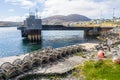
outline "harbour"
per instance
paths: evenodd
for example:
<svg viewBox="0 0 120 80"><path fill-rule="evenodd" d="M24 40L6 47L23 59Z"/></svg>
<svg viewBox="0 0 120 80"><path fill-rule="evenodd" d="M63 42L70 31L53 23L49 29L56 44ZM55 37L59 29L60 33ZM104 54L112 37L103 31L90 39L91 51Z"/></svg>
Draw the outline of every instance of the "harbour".
<svg viewBox="0 0 120 80"><path fill-rule="evenodd" d="M118 0L114 1L110 0L107 1L103 0L59 0L61 1L53 0L1 0L0 3L1 7L0 8L0 80L120 80L120 16L119 5L120 1Z"/></svg>
<svg viewBox="0 0 120 80"><path fill-rule="evenodd" d="M31 57L29 57L31 53L33 55L37 53L37 55L42 55L41 50L40 52L38 51L45 48L49 46L55 48L55 50L59 49L58 50L63 48L63 51L65 47L67 49L65 52L61 52L59 57L57 57L57 54L59 54L59 50L55 55L56 55L56 58L54 58L51 56L49 56L45 59L44 59L41 56L39 59L43 59L43 60L38 61L36 58L35 63L36 65L36 60L39 62L45 62L43 61L51 62L51 59L56 59L57 61L57 58L61 57L65 58L61 60L65 60L62 62L58 63L54 66L49 67L47 71L46 72L46 67L50 66L48 65L50 63L47 63L47 65L42 68L40 65L44 63L38 64L38 72L34 71L30 72L32 71L22 74L21 73L21 69L16 72L16 69L14 75L14 69L13 72L9 73L9 70L8 73L4 73L7 75L5 76L1 74L1 77L5 77L5 79L13 78L13 80L17 80L21 78L23 78L27 76L36 74L41 75L46 74L44 75L55 74L63 74L73 69L78 65L82 64L83 60L83 58L76 56L69 56L72 54L78 52L82 50L82 47L79 47L81 45L78 45L79 43L80 44L87 47L87 49L92 48L96 45L98 44L96 42L94 46L92 42L91 45L93 45L93 46L89 46L91 41L95 42L92 38L90 39L89 37L89 42L88 41L88 39L84 37L84 31L80 30L70 31L72 30L64 30L60 31L52 30L54 31L50 30L52 31L42 31L42 36L41 43L30 43L28 42L28 44L32 44L30 46L31 48L31 46L35 47L37 45L40 47L36 49L32 49L34 50L30 49L30 52L29 49L26 47L30 47L25 45L26 48L23 49L27 50L23 52L23 54L21 50L21 54L18 53L13 50L10 51L14 51L12 53L6 52L6 56L4 52L3 54L5 55L1 55L2 59L1 57L0 62L1 68L5 68L5 64L6 65L11 66L12 69L12 65L16 65L16 62L23 61L25 61L27 58L28 63L29 61ZM2 35L8 33L6 34L12 35L8 37L6 36L0 38L7 40L10 40L5 42L9 42L8 43L7 47L10 49L8 46L10 46L14 43L16 43L17 44L12 48L16 48L15 50L17 50L17 48L18 47L14 47L22 42L23 43L27 42L27 40L21 38L20 30L19 32L16 27L13 27L9 28L1 28L1 31L6 31L2 33ZM23 66L22 72L24 72L25 68L27 67L27 65ZM68 49L66 47L71 47L72 50L69 52L70 49ZM72 65L71 64L71 62L74 62L74 65L70 66L68 64ZM36 68L34 69L34 67L31 67L30 69L35 70L36 70ZM68 56L69 57L67 61L67 58L64 56ZM18 35L16 37L16 33L19 34L19 38ZM19 76L15 78L16 75L15 74L19 75ZM25 46L23 44L21 47L23 47ZM76 47L76 49L74 51L75 45ZM44 55L46 56L45 54L49 52L46 52L45 53ZM51 53L53 54L55 52L50 52ZM64 68L65 64L67 66ZM13 41L17 41L17 43L15 42ZM1 48L3 46L2 44ZM77 45L79 46L77 48ZM18 49L20 49L20 47L19 47ZM76 60L79 59L79 61ZM7 70L7 69L8 68L4 69ZM87 42L88 42L88 44L86 43ZM73 50L72 48L73 45ZM8 55L11 54L13 55ZM58 70L53 70L56 69ZM72 32L72 36L71 34ZM53 49L52 51L54 51ZM39 52L40 54L38 54ZM9 62L8 60L9 58ZM4 67L2 67L3 65ZM28 69L29 71L29 67ZM45 68L45 72L44 70ZM7 39L8 38L10 39ZM5 47L4 48L5 50ZM14 53L16 54L13 54ZM54 72L55 71L57 72Z"/></svg>
<svg viewBox="0 0 120 80"><path fill-rule="evenodd" d="M1 38L0 45L0 55L1 53L0 57L2 57L0 58L5 57L19 55L24 54L28 52L40 49L43 47L43 48L49 46L50 46L54 48L55 48L71 45L79 43L81 43L85 42L85 40L83 36L83 31L80 30L76 31L43 31L42 33L43 39L42 37L42 41L41 45L40 43L29 43L21 37L21 33L18 29L17 31L17 27L5 27L3 28L4 27L0 28L0 40ZM5 35L8 34L10 35ZM72 32L72 36L71 34Z"/></svg>
<svg viewBox="0 0 120 80"><path fill-rule="evenodd" d="M63 26L57 25L56 27L53 25L48 25L46 26L42 25L41 19L35 18L38 16L30 15L24 22L24 27L18 28L16 29L21 30L21 38L22 36L21 41L26 42L29 44L35 45L36 44L40 46L41 48L34 50L25 52L25 53L14 55L11 56L13 57L9 57L9 55L7 55L8 57L0 59L1 72L0 74L1 74L0 78L3 79L19 80L20 78L24 78L27 76L32 75L36 75L40 74L44 75L55 74L63 74L78 67L79 67L79 65L84 63L86 60L90 60L93 57L94 60L96 58L95 54L97 50L102 50L106 50L111 47L107 46L110 44L108 42L105 38L105 42L102 43L104 45L98 45L101 44L98 40L93 40L92 37L96 38L96 36L103 35L107 32L109 31L109 33L113 35L113 34L117 36L118 35L110 31L110 30L114 28L115 27L102 27L104 26L98 27L75 27ZM63 62L56 62L58 63L54 66L50 66L48 69L49 64L55 64L53 63L59 60L63 60ZM100 53L100 58L104 58L104 52L102 51L102 53ZM81 54L82 56L81 57L75 56L78 52L80 56ZM13 40L14 44L15 43L17 42L14 42L15 38L11 37ZM93 50L94 54L88 54L92 52ZM72 64L68 62L75 62L73 63ZM5 31L9 32L9 30L7 30ZM17 37L16 35L16 39L19 39ZM80 44L80 41L84 41L82 42ZM67 66L64 68L65 64ZM29 49L24 48L27 50ZM34 70L38 69L37 70L37 71ZM89 39L87 38L90 37ZM60 42L61 44L58 43ZM56 45L58 44L59 46ZM72 36L71 34L72 32ZM52 38L51 36L52 34ZM67 58L68 56L68 60ZM8 60L9 58L9 62Z"/></svg>

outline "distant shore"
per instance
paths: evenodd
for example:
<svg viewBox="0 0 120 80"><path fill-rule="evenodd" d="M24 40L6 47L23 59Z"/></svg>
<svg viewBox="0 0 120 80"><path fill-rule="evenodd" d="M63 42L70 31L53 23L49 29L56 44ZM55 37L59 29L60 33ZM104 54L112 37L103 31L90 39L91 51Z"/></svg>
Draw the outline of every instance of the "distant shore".
<svg viewBox="0 0 120 80"><path fill-rule="evenodd" d="M1 27L18 27L16 26L0 26Z"/></svg>

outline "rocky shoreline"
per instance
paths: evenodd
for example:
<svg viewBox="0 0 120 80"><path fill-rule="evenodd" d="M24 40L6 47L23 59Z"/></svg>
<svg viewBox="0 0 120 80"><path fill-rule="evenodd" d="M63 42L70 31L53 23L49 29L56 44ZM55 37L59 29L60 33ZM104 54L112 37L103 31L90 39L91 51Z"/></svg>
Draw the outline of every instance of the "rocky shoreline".
<svg viewBox="0 0 120 80"><path fill-rule="evenodd" d="M79 64L78 66L83 64L85 60L86 61L93 60L98 62L98 61L102 59L105 60L111 60L112 61L115 55L116 56L120 59L120 53L119 55L120 49L120 36L114 32L114 29L110 31L100 36L100 37L104 39L105 40L100 42L96 45L93 45L95 46L88 49L88 45L86 46L86 50L84 51L80 54L75 54L78 56L82 58L83 58L83 60L82 64ZM85 76L79 76L79 78L77 78L73 76L68 77L68 75L69 75L72 74L68 72L70 71L67 72L70 74L67 74L67 76L64 78L58 76L61 76L61 74L56 74L58 77L58 79L63 80L70 80L68 79L77 80L85 80ZM104 56L106 57L102 58L99 58L97 54L99 50L103 50L105 55ZM38 77L38 79L44 80L48 80L53 78L44 78ZM54 77L53 79L57 79L57 76L56 78ZM64 72L63 75L66 75ZM73 69L74 70L76 67ZM117 64L119 64L118 62ZM48 74L47 76L49 76ZM113 62L114 64L114 61Z"/></svg>

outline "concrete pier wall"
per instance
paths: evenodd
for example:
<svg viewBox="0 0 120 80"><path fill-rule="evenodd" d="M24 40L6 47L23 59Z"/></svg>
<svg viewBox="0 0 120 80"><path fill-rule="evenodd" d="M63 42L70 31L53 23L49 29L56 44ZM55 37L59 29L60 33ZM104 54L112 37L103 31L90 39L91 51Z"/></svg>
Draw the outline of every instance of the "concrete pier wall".
<svg viewBox="0 0 120 80"><path fill-rule="evenodd" d="M84 37L91 36L97 36L101 34L110 30L111 29L113 29L113 27L83 27L85 26L81 27L68 27L61 25L42 25L42 29L36 29L38 30L32 29L32 32L31 30L27 30L25 27L17 28L21 30L22 37L23 37L27 38L26 37L31 41L36 41L36 39L41 40L41 31L44 30L84 30Z"/></svg>
<svg viewBox="0 0 120 80"><path fill-rule="evenodd" d="M30 30L28 31L27 32L27 39L31 42L40 42L41 40L41 30Z"/></svg>
<svg viewBox="0 0 120 80"><path fill-rule="evenodd" d="M28 41L33 42L40 42L41 40L41 30L37 29L27 30L23 29L22 31L21 29L21 33L22 37L25 37Z"/></svg>

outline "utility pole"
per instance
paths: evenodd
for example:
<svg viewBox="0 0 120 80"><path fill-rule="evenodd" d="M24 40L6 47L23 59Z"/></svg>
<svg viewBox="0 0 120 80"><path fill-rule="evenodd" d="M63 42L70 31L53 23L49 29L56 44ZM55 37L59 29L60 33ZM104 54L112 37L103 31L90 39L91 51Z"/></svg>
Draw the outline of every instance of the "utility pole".
<svg viewBox="0 0 120 80"><path fill-rule="evenodd" d="M115 20L115 8L113 8L113 23Z"/></svg>
<svg viewBox="0 0 120 80"><path fill-rule="evenodd" d="M100 22L99 23L101 27L102 25L102 10L100 10Z"/></svg>
<svg viewBox="0 0 120 80"><path fill-rule="evenodd" d="M103 18L102 14L102 10L100 10L100 19L102 22L102 16Z"/></svg>
<svg viewBox="0 0 120 80"><path fill-rule="evenodd" d="M113 8L113 20L115 17L115 8Z"/></svg>

